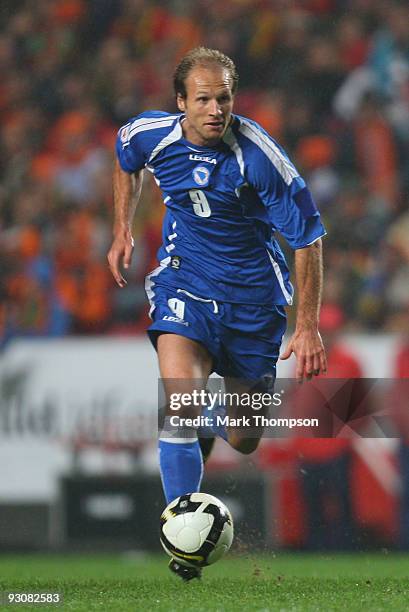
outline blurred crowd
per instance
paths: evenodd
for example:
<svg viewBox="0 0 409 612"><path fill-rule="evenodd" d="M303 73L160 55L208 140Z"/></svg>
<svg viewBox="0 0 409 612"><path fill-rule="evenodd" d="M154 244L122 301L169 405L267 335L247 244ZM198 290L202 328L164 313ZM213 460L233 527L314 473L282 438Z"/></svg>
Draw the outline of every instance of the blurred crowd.
<svg viewBox="0 0 409 612"><path fill-rule="evenodd" d="M345 330L403 331L409 320L409 3L382 0L141 0L2 0L0 14L0 297L0 345L17 336L54 336L103 333L125 334L142 332L147 321L143 282L146 272L155 267L163 205L156 187L147 176L135 225L135 255L127 289L116 289L105 261L111 238L112 201L111 176L114 143L118 126L145 109L175 110L171 78L176 63L187 50L200 44L221 49L235 60L241 77L235 110L260 122L285 148L309 184L327 225L324 305Z"/></svg>

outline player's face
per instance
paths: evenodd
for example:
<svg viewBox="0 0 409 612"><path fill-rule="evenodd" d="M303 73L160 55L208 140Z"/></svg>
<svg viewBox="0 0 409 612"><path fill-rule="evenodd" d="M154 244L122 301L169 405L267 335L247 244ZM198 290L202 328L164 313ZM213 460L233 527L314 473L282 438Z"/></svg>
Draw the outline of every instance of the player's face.
<svg viewBox="0 0 409 612"><path fill-rule="evenodd" d="M229 125L233 106L233 96L231 90L233 83L229 71L218 65L208 67L196 66L190 71L185 81L186 91L186 97L177 96L178 109L185 113L186 117L182 124L184 136L192 143L201 146L213 146L223 137Z"/></svg>

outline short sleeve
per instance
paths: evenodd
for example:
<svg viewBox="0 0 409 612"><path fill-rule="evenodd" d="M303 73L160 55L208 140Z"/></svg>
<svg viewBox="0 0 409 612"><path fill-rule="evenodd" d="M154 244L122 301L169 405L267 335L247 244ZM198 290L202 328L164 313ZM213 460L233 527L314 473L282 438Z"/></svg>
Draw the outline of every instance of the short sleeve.
<svg viewBox="0 0 409 612"><path fill-rule="evenodd" d="M132 134L132 129L133 119L119 129L116 142L116 153L121 167L125 172L132 173L142 169L146 163L144 154L138 141L137 134Z"/></svg>
<svg viewBox="0 0 409 612"><path fill-rule="evenodd" d="M326 233L315 203L305 183L281 148L263 131L256 132L254 128L250 134L253 144L247 167L247 173L249 182L256 191L267 210L268 216L273 228L278 230L293 249L303 248L311 244Z"/></svg>

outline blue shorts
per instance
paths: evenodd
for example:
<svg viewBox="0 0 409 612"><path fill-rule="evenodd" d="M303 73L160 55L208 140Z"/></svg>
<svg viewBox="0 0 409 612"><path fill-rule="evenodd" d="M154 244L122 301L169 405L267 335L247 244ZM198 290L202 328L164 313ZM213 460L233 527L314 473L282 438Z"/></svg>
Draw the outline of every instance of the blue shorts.
<svg viewBox="0 0 409 612"><path fill-rule="evenodd" d="M148 329L149 336L156 349L157 336L162 332L178 334L199 342L207 348L213 358L213 371L222 376L235 377L255 381L266 375L275 376L276 366L283 335L286 328L286 316L284 307L279 305L268 306L227 303L222 303L192 295L184 290L156 285L152 303L151 315L154 321Z"/></svg>

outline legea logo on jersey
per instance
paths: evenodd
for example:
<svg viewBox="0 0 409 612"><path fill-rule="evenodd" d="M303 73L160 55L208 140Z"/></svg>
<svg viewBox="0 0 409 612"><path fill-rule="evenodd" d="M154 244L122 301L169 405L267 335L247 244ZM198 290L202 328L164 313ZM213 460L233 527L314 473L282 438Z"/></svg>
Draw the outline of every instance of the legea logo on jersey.
<svg viewBox="0 0 409 612"><path fill-rule="evenodd" d="M206 167L202 166L197 166L193 171L192 173L194 181L200 186L204 186L208 185L210 174L209 170Z"/></svg>
<svg viewBox="0 0 409 612"><path fill-rule="evenodd" d="M190 154L189 157L190 160L195 161L203 161L212 164L216 165L217 164L217 160L214 158L202 156L194 154Z"/></svg>

